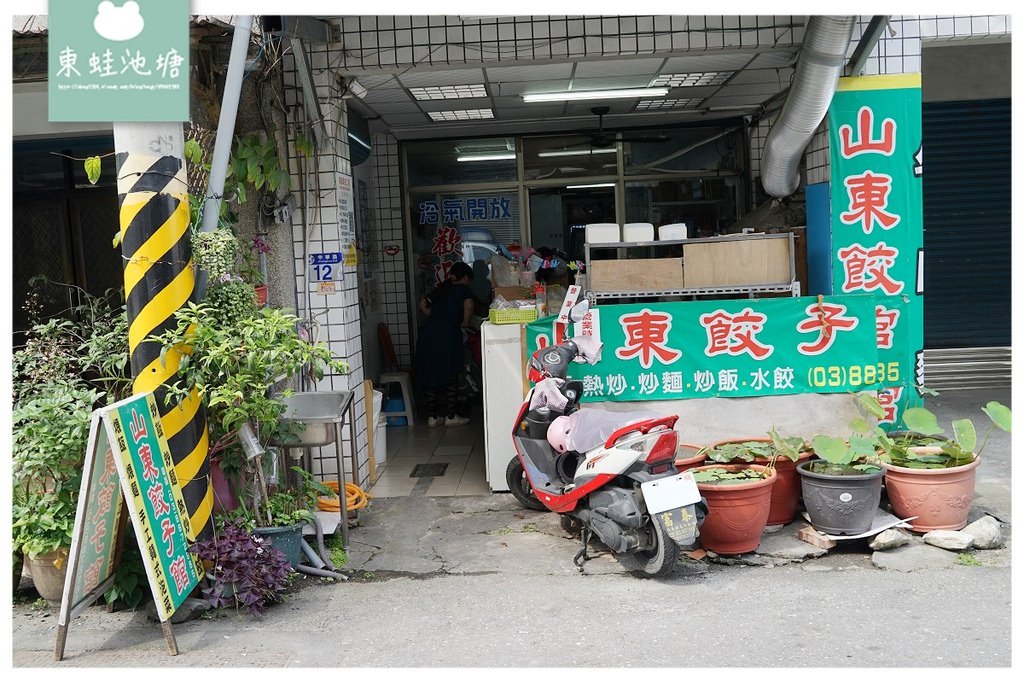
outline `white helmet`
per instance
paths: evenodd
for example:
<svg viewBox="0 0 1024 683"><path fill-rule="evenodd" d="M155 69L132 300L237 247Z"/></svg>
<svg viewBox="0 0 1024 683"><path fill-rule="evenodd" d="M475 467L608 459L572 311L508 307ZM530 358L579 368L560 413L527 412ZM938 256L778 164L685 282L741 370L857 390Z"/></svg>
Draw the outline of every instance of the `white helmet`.
<svg viewBox="0 0 1024 683"><path fill-rule="evenodd" d="M565 453L568 449L568 436L572 429L572 423L568 416L563 415L554 419L551 423L547 431L547 440L554 450L558 453Z"/></svg>

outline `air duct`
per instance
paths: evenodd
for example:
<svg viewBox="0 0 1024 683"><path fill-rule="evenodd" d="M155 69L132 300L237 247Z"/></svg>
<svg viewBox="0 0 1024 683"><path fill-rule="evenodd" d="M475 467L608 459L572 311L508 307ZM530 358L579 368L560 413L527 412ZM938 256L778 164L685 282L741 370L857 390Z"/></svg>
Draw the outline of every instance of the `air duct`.
<svg viewBox="0 0 1024 683"><path fill-rule="evenodd" d="M800 178L798 170L801 156L825 116L844 66L856 17L812 16L809 20L793 83L781 113L772 126L767 138L761 164L761 182L768 195L780 198L793 194L799 188Z"/></svg>

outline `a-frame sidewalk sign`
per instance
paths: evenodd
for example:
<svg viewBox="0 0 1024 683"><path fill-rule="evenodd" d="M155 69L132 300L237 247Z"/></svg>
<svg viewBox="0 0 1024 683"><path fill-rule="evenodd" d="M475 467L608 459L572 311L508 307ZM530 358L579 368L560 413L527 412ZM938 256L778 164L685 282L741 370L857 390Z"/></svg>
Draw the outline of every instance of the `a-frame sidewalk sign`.
<svg viewBox="0 0 1024 683"><path fill-rule="evenodd" d="M202 564L188 549L194 540L189 518L175 473L153 393L144 393L94 411L84 465L83 476L58 624L55 659L62 660L70 621L102 596L113 583L120 560L121 545L127 517L131 520L142 556L169 652L175 656L178 651L170 623L170 617L203 577Z"/></svg>

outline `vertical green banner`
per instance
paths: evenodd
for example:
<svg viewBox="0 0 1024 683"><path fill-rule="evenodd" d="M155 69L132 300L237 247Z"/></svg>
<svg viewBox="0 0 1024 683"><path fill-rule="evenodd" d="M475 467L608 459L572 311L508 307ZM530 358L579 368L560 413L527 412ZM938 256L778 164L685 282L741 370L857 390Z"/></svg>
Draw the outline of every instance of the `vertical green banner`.
<svg viewBox="0 0 1024 683"><path fill-rule="evenodd" d="M137 396L111 407L105 415L109 438L116 447L116 462L126 500L161 620L167 620L197 584L203 573L200 563L188 550L194 538L187 512L171 459L154 398L151 393Z"/></svg>
<svg viewBox="0 0 1024 683"><path fill-rule="evenodd" d="M174 122L189 120L189 3L185 0L48 0L48 104L50 121L163 121Z"/></svg>
<svg viewBox="0 0 1024 683"><path fill-rule="evenodd" d="M879 392L879 400L886 409L885 421L899 427L903 408L922 403L918 387L923 384L923 247L922 140L920 74L841 78L829 111L831 178L832 272L834 294L875 296L880 359L900 362L900 382L885 385Z"/></svg>

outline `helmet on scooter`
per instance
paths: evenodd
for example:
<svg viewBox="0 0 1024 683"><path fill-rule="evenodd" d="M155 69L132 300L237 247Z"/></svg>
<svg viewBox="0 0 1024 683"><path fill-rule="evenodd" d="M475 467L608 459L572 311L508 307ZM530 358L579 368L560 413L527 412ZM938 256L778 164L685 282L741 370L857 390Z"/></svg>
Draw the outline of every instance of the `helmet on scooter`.
<svg viewBox="0 0 1024 683"><path fill-rule="evenodd" d="M571 430L571 422L568 416L563 415L554 419L549 426L547 433L547 440L554 450L558 453L565 453L568 449L568 436Z"/></svg>

